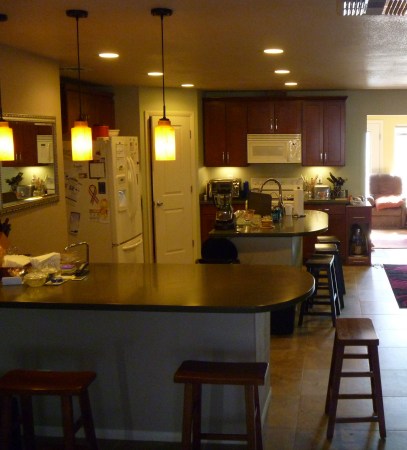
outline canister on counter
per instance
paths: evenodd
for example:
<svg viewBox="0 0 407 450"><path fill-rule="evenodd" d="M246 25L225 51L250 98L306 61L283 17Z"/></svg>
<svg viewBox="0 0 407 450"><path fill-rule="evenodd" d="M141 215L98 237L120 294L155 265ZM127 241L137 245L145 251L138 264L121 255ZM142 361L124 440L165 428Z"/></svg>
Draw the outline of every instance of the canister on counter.
<svg viewBox="0 0 407 450"><path fill-rule="evenodd" d="M280 207L278 206L276 206L272 208L272 214L273 222L275 223L279 223L282 219L282 211Z"/></svg>

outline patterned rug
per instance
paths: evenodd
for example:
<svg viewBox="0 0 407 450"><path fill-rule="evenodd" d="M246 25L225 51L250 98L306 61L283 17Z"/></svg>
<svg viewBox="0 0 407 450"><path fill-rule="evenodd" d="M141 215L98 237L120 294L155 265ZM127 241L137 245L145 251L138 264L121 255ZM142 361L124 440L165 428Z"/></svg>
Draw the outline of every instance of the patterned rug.
<svg viewBox="0 0 407 450"><path fill-rule="evenodd" d="M402 265L384 264L383 266L388 278L394 294L400 308L407 308L407 265Z"/></svg>

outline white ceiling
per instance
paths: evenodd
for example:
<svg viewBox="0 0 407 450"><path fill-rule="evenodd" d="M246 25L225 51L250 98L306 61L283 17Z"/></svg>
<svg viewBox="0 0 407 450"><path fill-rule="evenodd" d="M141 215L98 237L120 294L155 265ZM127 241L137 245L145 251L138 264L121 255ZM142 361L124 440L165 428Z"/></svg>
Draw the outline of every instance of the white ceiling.
<svg viewBox="0 0 407 450"><path fill-rule="evenodd" d="M78 0L3 0L0 4L0 12L8 15L9 20L0 24L0 43L8 45L56 60L63 67L76 67L76 20L65 16L66 9L86 9L90 16L79 21L82 76L84 80L110 85L161 86L161 79L148 77L146 72L161 69L161 39L160 18L152 16L150 12L153 7L173 8L173 16L164 18L165 48L165 82L167 87L178 87L185 82L193 83L198 90L285 90L284 81L297 80L299 90L326 89L401 89L407 88L407 18L383 16L343 17L337 14L336 0ZM100 60L97 55L101 50L118 51L120 59L111 61ZM282 47L286 52L279 56L266 56L262 50L268 47ZM276 68L288 68L291 75L274 75ZM76 78L75 71L61 71L62 75Z"/></svg>

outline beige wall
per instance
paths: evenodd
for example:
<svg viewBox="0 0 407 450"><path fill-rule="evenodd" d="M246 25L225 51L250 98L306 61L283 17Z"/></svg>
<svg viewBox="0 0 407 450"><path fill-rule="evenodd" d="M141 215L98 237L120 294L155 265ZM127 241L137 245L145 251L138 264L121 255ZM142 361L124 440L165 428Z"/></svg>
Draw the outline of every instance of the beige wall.
<svg viewBox="0 0 407 450"><path fill-rule="evenodd" d="M64 195L64 180L62 162L62 150L59 75L58 65L50 60L40 58L0 45L0 74L3 112L8 113L55 116L57 127L57 142L59 167L58 174L59 181L60 201L52 205L36 207L32 209L21 212L2 215L1 219L9 217L12 227L10 235L10 243L18 248L20 252L35 255L39 255L53 251L62 251L67 241L66 217Z"/></svg>

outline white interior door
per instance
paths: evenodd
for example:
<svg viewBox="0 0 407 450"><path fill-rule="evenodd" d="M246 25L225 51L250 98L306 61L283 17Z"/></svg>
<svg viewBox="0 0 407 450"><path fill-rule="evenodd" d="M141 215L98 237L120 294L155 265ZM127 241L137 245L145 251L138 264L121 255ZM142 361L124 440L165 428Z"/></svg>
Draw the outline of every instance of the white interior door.
<svg viewBox="0 0 407 450"><path fill-rule="evenodd" d="M382 138L383 134L383 121L369 120L367 122L366 145L366 174L365 191L367 195L370 193L369 181L370 179L370 174L375 173L381 173L383 169L383 142Z"/></svg>
<svg viewBox="0 0 407 450"><path fill-rule="evenodd" d="M152 153L152 164L154 223L155 258L157 263L173 263L186 264L194 262L193 243L193 220L192 201L193 185L191 177L191 156L192 150L190 124L190 118L183 116L169 116L176 135L176 161L155 161ZM151 116L152 136L151 140L154 150L154 127L161 116Z"/></svg>

